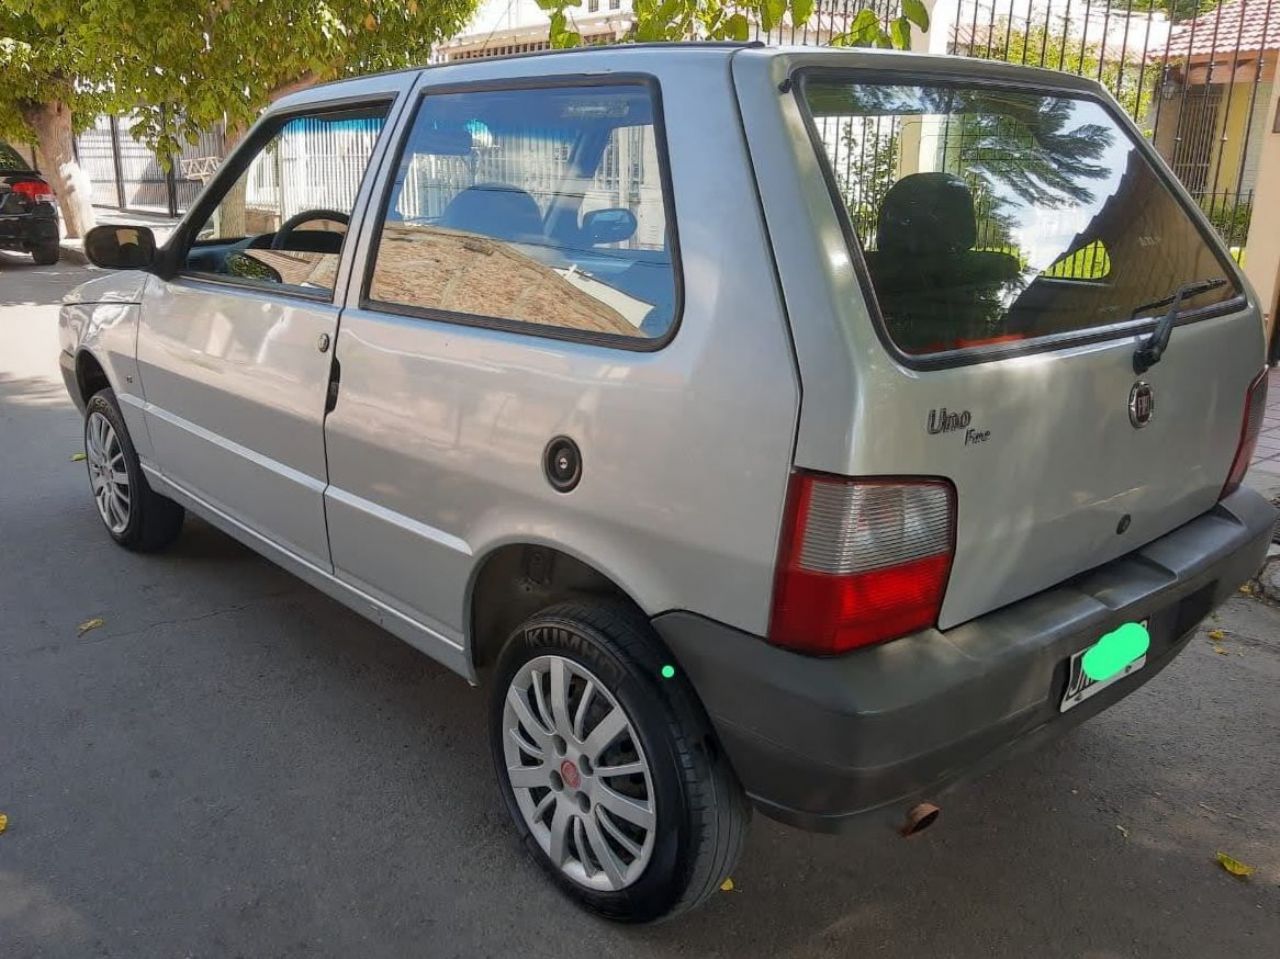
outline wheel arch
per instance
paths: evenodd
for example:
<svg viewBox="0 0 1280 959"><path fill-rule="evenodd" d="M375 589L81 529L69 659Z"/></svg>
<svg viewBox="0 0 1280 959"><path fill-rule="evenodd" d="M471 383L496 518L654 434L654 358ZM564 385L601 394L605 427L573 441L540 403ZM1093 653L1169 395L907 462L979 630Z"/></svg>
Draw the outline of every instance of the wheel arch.
<svg viewBox="0 0 1280 959"><path fill-rule="evenodd" d="M492 666L509 636L519 624L540 610L568 599L589 597L606 598L629 605L647 619L649 615L633 595L619 583L619 577L603 569L602 565L563 544L526 538L491 545L475 562L467 585L464 608L468 642L467 653L474 675L479 678Z"/></svg>
<svg viewBox="0 0 1280 959"><path fill-rule="evenodd" d="M87 347L82 347L75 353L75 382L80 395L80 406L83 407L93 395L105 388L114 388L103 363Z"/></svg>

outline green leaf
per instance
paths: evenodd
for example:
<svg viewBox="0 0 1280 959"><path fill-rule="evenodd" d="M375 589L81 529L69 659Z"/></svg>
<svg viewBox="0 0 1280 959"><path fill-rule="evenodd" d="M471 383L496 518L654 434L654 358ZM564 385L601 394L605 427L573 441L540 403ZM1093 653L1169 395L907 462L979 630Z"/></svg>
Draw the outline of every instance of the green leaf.
<svg viewBox="0 0 1280 959"><path fill-rule="evenodd" d="M759 10L762 29L766 32L773 30L781 21L787 10L787 0L760 0L760 6Z"/></svg>
<svg viewBox="0 0 1280 959"><path fill-rule="evenodd" d="M893 46L901 50L909 50L911 46L911 25L905 16L895 19L890 26L889 35Z"/></svg>
<svg viewBox="0 0 1280 959"><path fill-rule="evenodd" d="M634 39L638 42L653 42L663 38L662 25L655 19L638 19L634 29Z"/></svg>
<svg viewBox="0 0 1280 959"><path fill-rule="evenodd" d="M791 0L791 5L790 3L792 23L798 26L808 22L813 13L815 5L815 0Z"/></svg>
<svg viewBox="0 0 1280 959"><path fill-rule="evenodd" d="M929 29L930 21L929 13L922 0L901 0L902 16L925 32Z"/></svg>
<svg viewBox="0 0 1280 959"><path fill-rule="evenodd" d="M750 24L748 19L743 13L734 13L725 22L724 31L727 38L733 40L742 42L748 40L750 35Z"/></svg>
<svg viewBox="0 0 1280 959"><path fill-rule="evenodd" d="M563 49L579 46L581 42L581 35L576 31L569 28L566 14L561 9L553 12L550 19L549 38L552 48Z"/></svg>
<svg viewBox="0 0 1280 959"><path fill-rule="evenodd" d="M922 0L902 0L902 17L919 28L923 32L928 31L931 22L929 12Z"/></svg>
<svg viewBox="0 0 1280 959"><path fill-rule="evenodd" d="M873 45L882 32L879 19L873 10L864 8L859 12L850 25L847 35L854 46L869 46Z"/></svg>

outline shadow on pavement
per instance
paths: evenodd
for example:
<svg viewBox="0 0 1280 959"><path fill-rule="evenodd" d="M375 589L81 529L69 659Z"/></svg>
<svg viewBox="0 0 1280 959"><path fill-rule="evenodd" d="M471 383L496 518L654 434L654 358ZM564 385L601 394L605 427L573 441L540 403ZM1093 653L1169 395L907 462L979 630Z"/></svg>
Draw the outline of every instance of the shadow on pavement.
<svg viewBox="0 0 1280 959"><path fill-rule="evenodd" d="M91 503L83 465L69 460L80 447L79 419L51 369L49 377L0 374L0 805L11 821L0 843L0 940L12 956L152 955L749 957L952 956L1263 956L1280 940L1280 831L1276 826L1280 663L1276 611L1238 600L1223 614L1231 656L1217 655L1199 639L1156 680L1104 715L1043 750L943 798L940 824L919 838L813 836L756 817L734 885L697 912L657 928L627 929L596 921L560 898L518 848L495 790L487 741L485 696L422 655L193 517L170 552L131 554L110 543ZM1259 867L1252 882L1234 881L1212 862L1219 848ZM0 303L24 302L7 284L18 268L0 263ZM92 617L104 624L79 637L76 626Z"/></svg>

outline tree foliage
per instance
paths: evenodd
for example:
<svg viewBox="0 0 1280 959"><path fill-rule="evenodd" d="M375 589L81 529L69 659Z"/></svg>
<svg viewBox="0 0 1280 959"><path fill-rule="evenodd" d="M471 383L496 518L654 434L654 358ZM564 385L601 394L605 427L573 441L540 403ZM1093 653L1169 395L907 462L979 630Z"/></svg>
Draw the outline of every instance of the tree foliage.
<svg viewBox="0 0 1280 959"><path fill-rule="evenodd" d="M639 42L687 40L722 40L745 41L751 38L753 19L766 34L782 25L785 19L796 25L807 23L814 14L816 0L745 0L735 3L724 0L635 0L633 10L635 25L627 39ZM886 23L871 9L863 9L853 18L845 32L832 38L830 45L908 49L910 45L912 24L922 31L928 30L929 16L923 0L903 0L901 14ZM540 7L550 15L550 38L552 46L560 48L576 46L584 42L570 11L581 6L583 0L537 0Z"/></svg>
<svg viewBox="0 0 1280 959"><path fill-rule="evenodd" d="M143 30L158 52L163 78L151 78L136 100L144 105L135 134L165 153L177 149L181 140L225 117L231 129L250 123L267 103L292 90L353 75L425 64L434 45L460 31L473 11L478 0L167 0L187 9L185 20L153 13L155 0L114 0L135 4L149 12Z"/></svg>
<svg viewBox="0 0 1280 959"><path fill-rule="evenodd" d="M99 111L135 114L138 119L133 133L164 156L176 150L184 138L225 118L232 127L249 123L272 98L297 87L360 73L424 64L434 44L462 29L478 0L0 0L0 67L6 83L0 85L0 135L24 132L23 113L30 105L56 100L69 104L82 123Z"/></svg>
<svg viewBox="0 0 1280 959"><path fill-rule="evenodd" d="M271 100L294 89L355 74L425 63L433 44L461 30L478 0L0 0L0 138L37 143L43 171L52 178L70 235L77 235L93 223L88 184L70 146L73 130L88 125L100 112L133 115L132 134L152 148L165 163L201 130L226 120L233 140Z"/></svg>
<svg viewBox="0 0 1280 959"><path fill-rule="evenodd" d="M76 28L69 23L73 5L67 2L62 10L45 10L41 4L22 0L0 0L0 121L0 138L27 142L33 138L28 114L34 106L44 103L84 103L88 117L94 108L103 108L111 104L110 90L105 88L105 79L113 64L129 59L119 45L111 49L94 43L90 32Z"/></svg>

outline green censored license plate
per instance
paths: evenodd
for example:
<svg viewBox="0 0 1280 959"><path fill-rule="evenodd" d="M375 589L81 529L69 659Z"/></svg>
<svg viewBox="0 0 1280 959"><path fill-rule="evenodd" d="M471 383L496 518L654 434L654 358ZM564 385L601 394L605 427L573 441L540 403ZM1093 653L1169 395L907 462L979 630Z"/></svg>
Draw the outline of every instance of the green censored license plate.
<svg viewBox="0 0 1280 959"><path fill-rule="evenodd" d="M1126 623L1102 637L1093 645L1074 654L1069 663L1067 688L1060 705L1060 712L1065 712L1109 686L1142 668L1146 662L1146 653L1149 646L1148 620L1142 622Z"/></svg>

